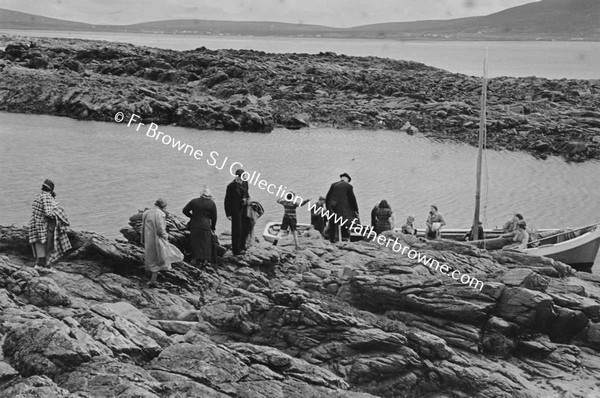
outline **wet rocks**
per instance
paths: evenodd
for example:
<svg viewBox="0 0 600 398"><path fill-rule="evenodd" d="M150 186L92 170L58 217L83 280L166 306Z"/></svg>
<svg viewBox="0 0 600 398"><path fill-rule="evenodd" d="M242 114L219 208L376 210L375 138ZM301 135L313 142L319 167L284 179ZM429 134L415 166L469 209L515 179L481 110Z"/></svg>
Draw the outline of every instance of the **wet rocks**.
<svg viewBox="0 0 600 398"><path fill-rule="evenodd" d="M401 241L486 283L482 290L462 285L424 265L371 242L338 243L300 238L302 249L256 243L242 256L225 255L210 274L183 261L159 277L160 289L147 288L138 246L134 243L122 243L90 233L68 232L76 250L56 265L57 273L42 277L28 265L20 252L25 236L18 227L1 227L0 286L0 342L0 395L33 394L40 396L119 396L294 397L361 397L434 396L442 391L449 396L490 397L503 396L532 397L556 395L568 390L572 397L593 396L600 370L597 364L600 357L600 277L575 273L566 265L551 260L514 253L485 253L471 246L449 241L421 242L399 235Z"/></svg>
<svg viewBox="0 0 600 398"><path fill-rule="evenodd" d="M24 323L14 328L10 328L5 338L3 346L4 355L11 360L11 364L22 376L43 375L53 377L66 371L74 369L81 364L90 360L95 356L110 355L110 350L93 340L90 336L76 328L72 329L65 323L52 319L47 320L35 320Z"/></svg>
<svg viewBox="0 0 600 398"><path fill-rule="evenodd" d="M0 54L0 109L15 112L56 114L89 120L112 121L115 113L122 110L128 116L133 112L141 116L144 123L171 124L202 129L235 131L268 132L277 127L296 129L313 126L332 126L348 129L391 129L413 134L421 132L432 138L478 144L480 78L451 73L415 62L366 57L352 57L330 53L310 54L271 54L249 50L209 50L204 47L184 52L154 49L123 44L66 39L37 39L25 42L4 36L0 39L8 43L4 52ZM498 77L490 79L488 87L487 148L526 151L541 159L554 154L572 162L600 158L600 126L596 113L600 103L600 81L588 80Z"/></svg>

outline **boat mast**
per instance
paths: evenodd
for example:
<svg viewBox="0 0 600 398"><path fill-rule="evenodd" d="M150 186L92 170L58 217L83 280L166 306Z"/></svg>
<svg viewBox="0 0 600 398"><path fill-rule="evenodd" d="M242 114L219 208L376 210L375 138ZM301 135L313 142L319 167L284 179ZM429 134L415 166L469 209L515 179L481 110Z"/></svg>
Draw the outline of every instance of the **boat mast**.
<svg viewBox="0 0 600 398"><path fill-rule="evenodd" d="M475 209L472 233L472 240L479 240L479 234L480 206L481 190L481 180L483 147L486 140L486 111L487 89L487 66L488 50L486 47L486 54L484 58L483 69L483 76L481 100L479 136L477 167L477 180L475 200Z"/></svg>

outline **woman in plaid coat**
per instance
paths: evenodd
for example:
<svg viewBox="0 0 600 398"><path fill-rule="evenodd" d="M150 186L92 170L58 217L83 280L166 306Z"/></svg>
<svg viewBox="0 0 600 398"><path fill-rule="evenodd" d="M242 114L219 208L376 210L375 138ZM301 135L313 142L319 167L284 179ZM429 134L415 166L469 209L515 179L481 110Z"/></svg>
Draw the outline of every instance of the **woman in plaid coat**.
<svg viewBox="0 0 600 398"><path fill-rule="evenodd" d="M69 240L66 233L66 228L69 224L64 210L55 199L54 184L51 180L47 179L43 183L41 191L34 200L32 207L33 211L28 230L29 240L36 260L34 268L41 271L54 272L51 266L62 254L71 248Z"/></svg>

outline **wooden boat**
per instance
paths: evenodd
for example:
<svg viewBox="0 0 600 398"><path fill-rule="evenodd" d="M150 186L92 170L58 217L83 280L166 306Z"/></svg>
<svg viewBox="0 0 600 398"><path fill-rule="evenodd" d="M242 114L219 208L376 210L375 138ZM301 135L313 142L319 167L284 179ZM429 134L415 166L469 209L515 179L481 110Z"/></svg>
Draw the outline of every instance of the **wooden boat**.
<svg viewBox="0 0 600 398"><path fill-rule="evenodd" d="M533 240L528 243L528 247L521 252L532 255L545 256L570 265L580 271L589 271L593 265L600 248L600 223L595 225L574 229L545 229L537 230L533 235ZM498 250L510 242L500 237L504 232L500 229L484 229L484 240L473 241L469 243L488 250ZM281 239L292 239L287 235L279 236L281 223L277 222L268 222L264 228L263 235L265 240L272 243ZM471 230L464 229L442 229L442 238L457 241L465 241L465 235ZM299 235L310 229L311 224L299 223L297 229ZM364 240L363 236L356 234L351 234L351 241ZM424 237L424 230L419 230L416 237ZM398 228L394 232L401 232Z"/></svg>
<svg viewBox="0 0 600 398"><path fill-rule="evenodd" d="M568 229L540 230L531 237L526 249L520 250L527 254L545 256L568 264L579 270L590 270L596 258L600 245L600 224L594 224L589 226L575 229ZM477 226L480 219L479 213L482 166L482 154L486 139L486 110L487 88L487 53L484 62L484 68L481 101L479 139L477 165L477 178L474 219L472 225ZM476 246L490 250L499 249L512 242L506 238L499 237L502 231L493 229L489 234L484 230L484 240L478 240L478 229L473 227L474 241L470 242ZM448 230L442 232L442 237L453 238L459 237L461 232L463 237L471 230Z"/></svg>
<svg viewBox="0 0 600 398"><path fill-rule="evenodd" d="M533 233L527 246L522 252L533 255L544 256L569 264L578 270L589 271L594 263L600 248L600 222L589 226L575 229L548 229L538 230ZM484 63L484 71L481 104L481 117L479 135L479 143L477 165L477 182L475 199L475 211L473 225L478 225L479 217L482 162L482 155L486 137L485 119L487 87L487 54ZM477 237L478 229L474 228L475 240L468 243L490 250L500 249L510 243L507 239L499 237L504 233L501 229L484 229L484 237ZM441 238L459 241L465 241L466 234L470 232L470 229L442 229ZM280 223L270 222L265 226L263 237L270 242L275 242L281 238L276 235L280 232ZM300 235L310 228L310 224L298 224L297 228ZM351 241L362 240L363 236L356 234L351 234ZM418 230L417 237L424 237L426 231ZM394 232L401 232L397 228Z"/></svg>

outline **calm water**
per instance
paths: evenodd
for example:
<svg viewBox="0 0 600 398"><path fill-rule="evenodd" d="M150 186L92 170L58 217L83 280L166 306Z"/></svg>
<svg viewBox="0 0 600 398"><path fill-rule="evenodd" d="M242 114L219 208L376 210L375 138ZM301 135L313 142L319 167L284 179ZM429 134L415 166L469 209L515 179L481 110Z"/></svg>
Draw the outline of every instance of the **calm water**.
<svg viewBox="0 0 600 398"><path fill-rule="evenodd" d="M387 131L349 131L326 129L291 131L279 129L270 134L206 131L165 126L160 130L203 151L205 158L197 160L160 143L124 124L81 121L61 117L0 113L0 195L1 224L25 225L30 217L31 203L45 178L54 179L59 200L66 210L73 228L94 231L113 237L119 237L119 229L127 225L128 217L138 210L151 205L159 195L169 202L168 210L179 214L187 201L196 196L205 183L211 188L219 210L218 231L228 229L222 203L226 186L232 179L228 170L232 162L241 162L246 170L259 172L267 182L286 186L305 198L316 198L325 193L341 172L347 172L351 175L363 220L368 222L370 209L382 199L387 199L401 222L409 214L416 214L418 227L422 228L431 203L437 204L450 227L467 227L471 223L474 199L476 149L465 145L433 142L426 138ZM533 228L546 228L586 225L600 220L600 189L598 182L600 163L568 164L556 157L541 162L526 154L489 151L487 157L484 224L488 227L499 226L516 211L523 213ZM257 229L259 236L266 221L282 219L282 207L276 203L276 197L256 187L251 187L251 196L264 205L266 212ZM218 151L220 161L228 157L225 168L219 170L206 164L210 151ZM299 209L299 222L309 222L309 212Z"/></svg>
<svg viewBox="0 0 600 398"><path fill-rule="evenodd" d="M480 76L482 72L482 65L485 49L489 48L489 76L536 76L550 78L567 78L600 79L600 42L520 42L496 41L474 42L460 41L452 42L371 40L284 38L260 37L208 36L110 33L0 30L0 33L50 37L67 37L124 42L141 45L178 50L189 50L204 46L210 49L251 49L277 53L314 53L329 51L337 53L358 56L373 56L416 61L454 72Z"/></svg>

